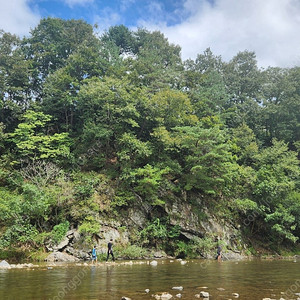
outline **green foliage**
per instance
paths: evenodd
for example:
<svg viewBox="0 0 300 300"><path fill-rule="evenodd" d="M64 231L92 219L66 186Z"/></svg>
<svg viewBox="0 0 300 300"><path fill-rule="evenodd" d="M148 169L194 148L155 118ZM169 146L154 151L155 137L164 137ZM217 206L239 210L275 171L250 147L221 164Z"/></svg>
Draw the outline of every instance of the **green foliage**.
<svg viewBox="0 0 300 300"><path fill-rule="evenodd" d="M92 238L94 234L98 234L100 229L100 225L94 217L90 216L89 216L85 218L78 228L80 233L83 233L85 236L85 241L91 244L92 242Z"/></svg>
<svg viewBox="0 0 300 300"><path fill-rule="evenodd" d="M194 252L193 245L184 241L178 241L176 244L175 250L174 252L175 256L179 258L194 257L193 252Z"/></svg>
<svg viewBox="0 0 300 300"><path fill-rule="evenodd" d="M186 159L186 167L189 171L186 175L186 182L185 189L190 190L194 188L201 190L204 193L211 195L226 194L228 191L227 187L233 184L233 181L237 168L234 158L230 150L230 144L226 139L226 133L216 126L208 129L194 126L196 127L182 127L176 128L179 141L179 145L182 149L187 151Z"/></svg>
<svg viewBox="0 0 300 300"><path fill-rule="evenodd" d="M149 142L141 142L143 141L137 139L133 134L128 133L124 133L120 139L118 145L120 149L120 150L117 154L121 164L123 168L130 168L138 164L145 159L150 156L152 152L150 147Z"/></svg>
<svg viewBox="0 0 300 300"><path fill-rule="evenodd" d="M69 155L69 142L67 133L56 133L52 135L48 135L43 132L47 123L51 120L51 115L46 115L41 112L37 112L30 110L24 114L24 122L19 124L13 133L10 134L10 138L12 142L16 145L19 154L21 158L41 159L50 158L65 157Z"/></svg>
<svg viewBox="0 0 300 300"><path fill-rule="evenodd" d="M160 31L151 32L145 29L131 30L123 25L111 27L100 38L94 34L92 26L81 20L65 20L54 18L45 18L33 29L28 37L22 39L0 30L0 246L2 250L14 247L34 247L38 249L51 237L57 243L68 226L78 226L89 244L100 229L98 220L103 218L126 219L131 210L141 207L152 221L139 233L131 237L134 242L166 249L180 256L205 256L214 243L209 237L189 242L181 235L178 226L171 226L167 220L173 201L182 201L191 206L191 211L205 220L206 208L226 221L242 226L242 232L251 240L256 238L276 249L282 244L297 245L300 235L300 170L299 166L300 116L300 67L258 69L255 53L247 51L240 52L226 63L208 48L194 60L181 61L180 46L172 44ZM139 253L140 249L129 248L131 252Z"/></svg>
<svg viewBox="0 0 300 300"><path fill-rule="evenodd" d="M150 223L141 231L140 232L140 237L142 241L142 244L155 246L156 248L166 243L167 239L176 239L180 234L180 227L178 226L171 226L164 220L162 221L158 218L157 218Z"/></svg>
<svg viewBox="0 0 300 300"><path fill-rule="evenodd" d="M141 259L146 257L148 253L148 251L144 248L140 247L136 245L124 245L126 246L119 247L115 246L115 251L116 255L125 259Z"/></svg>
<svg viewBox="0 0 300 300"><path fill-rule="evenodd" d="M206 254L217 248L217 244L213 238L209 237L205 237L200 239L197 239L193 240L194 248L195 248L204 256L208 255Z"/></svg>
<svg viewBox="0 0 300 300"><path fill-rule="evenodd" d="M169 168L160 169L160 168L152 166L148 164L142 168L139 168L135 170L131 171L127 178L127 179L131 184L136 192L141 195L147 200L154 205L161 205L164 203L162 199L160 199L159 193L159 189L164 180L163 176L169 172Z"/></svg>
<svg viewBox="0 0 300 300"><path fill-rule="evenodd" d="M73 181L74 179L75 188L75 192L78 199L85 199L91 197L95 191L96 188L100 181L100 178L94 173L83 173L79 172L79 173L74 174Z"/></svg>
<svg viewBox="0 0 300 300"><path fill-rule="evenodd" d="M238 199L234 202L234 206L235 204L237 210L239 210L245 214L248 212L250 212L254 211L258 209L258 206L256 202L252 200L248 199Z"/></svg>
<svg viewBox="0 0 300 300"><path fill-rule="evenodd" d="M51 232L50 237L52 241L56 244L58 244L62 239L65 235L69 229L70 223L67 221L66 221L54 226Z"/></svg>

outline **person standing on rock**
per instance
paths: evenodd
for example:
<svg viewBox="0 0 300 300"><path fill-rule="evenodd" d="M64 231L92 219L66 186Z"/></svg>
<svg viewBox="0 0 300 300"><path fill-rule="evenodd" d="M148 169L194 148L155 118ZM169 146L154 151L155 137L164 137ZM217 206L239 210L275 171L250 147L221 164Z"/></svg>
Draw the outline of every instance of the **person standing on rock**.
<svg viewBox="0 0 300 300"><path fill-rule="evenodd" d="M112 240L111 238L108 244L108 248L107 257L106 261L108 261L109 257L109 255L111 255L114 262L115 260L112 248L113 244Z"/></svg>
<svg viewBox="0 0 300 300"><path fill-rule="evenodd" d="M95 261L97 264L97 254L96 245L94 245L94 248L92 250L92 265Z"/></svg>

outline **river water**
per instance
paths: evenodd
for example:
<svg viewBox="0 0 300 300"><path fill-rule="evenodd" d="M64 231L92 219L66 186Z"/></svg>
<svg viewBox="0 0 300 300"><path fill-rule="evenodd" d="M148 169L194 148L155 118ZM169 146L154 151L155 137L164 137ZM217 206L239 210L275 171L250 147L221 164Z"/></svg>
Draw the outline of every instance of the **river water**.
<svg viewBox="0 0 300 300"><path fill-rule="evenodd" d="M120 300L123 295L133 300L156 299L151 296L160 292L167 292L173 295L175 300L178 293L182 295L181 299L196 299L195 295L203 291L209 292L211 299L238 299L257 300L265 298L278 299L299 299L295 293L300 293L300 260L269 260L233 261L218 262L214 260L190 260L184 265L178 260L159 260L157 266L151 266L148 261L136 262L132 264L121 262L105 264L101 262L98 266L86 265L64 265L49 267L41 265L37 268L0 270L0 300L47 299L56 300L60 299L79 300L91 299L108 300ZM172 290L176 286L183 286L183 291ZM235 298L233 293L238 293L240 298ZM150 292L146 293L147 288Z"/></svg>

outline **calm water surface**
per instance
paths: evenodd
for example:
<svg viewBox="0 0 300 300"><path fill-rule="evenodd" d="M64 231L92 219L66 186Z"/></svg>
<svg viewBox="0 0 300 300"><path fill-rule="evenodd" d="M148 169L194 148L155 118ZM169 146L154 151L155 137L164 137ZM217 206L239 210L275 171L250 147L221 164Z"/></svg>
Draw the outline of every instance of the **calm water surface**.
<svg viewBox="0 0 300 300"><path fill-rule="evenodd" d="M31 269L22 269L0 270L0 299L24 300L29 299L49 299L56 300L60 299L81 300L89 299L112 300L119 300L123 296L129 297L133 300L154 299L151 295L160 292L169 292L174 296L179 293L183 294L181 299L196 299L194 295L204 291L210 292L211 299L235 299L231 293L237 293L241 296L237 299L257 300L265 298L280 299L297 299L296 295L285 295L281 293L290 290L300 293L300 261L287 260L269 261L264 260L242 261L225 261L220 263L216 261L190 260L184 266L178 261L158 261L158 266L152 266L148 264L135 264L131 265L117 264L102 264L98 266L81 266L69 265L50 268L42 267ZM183 286L183 291L171 290L175 286ZM145 289L150 289L149 295L145 293ZM225 289L220 291L218 288Z"/></svg>

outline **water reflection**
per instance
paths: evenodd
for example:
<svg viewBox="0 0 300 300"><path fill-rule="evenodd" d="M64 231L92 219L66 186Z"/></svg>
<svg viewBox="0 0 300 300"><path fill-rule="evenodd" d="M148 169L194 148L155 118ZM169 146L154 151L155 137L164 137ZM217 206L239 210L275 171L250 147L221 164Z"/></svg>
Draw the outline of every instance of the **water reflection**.
<svg viewBox="0 0 300 300"><path fill-rule="evenodd" d="M195 295L203 291L209 292L213 299L233 299L232 292L240 295L239 299L259 299L266 298L281 299L297 299L297 296L293 297L282 294L290 288L300 276L299 268L300 263L292 261L262 261L258 260L237 262L227 261L220 263L213 261L194 260L189 262L185 265L181 265L179 261L159 261L156 267L146 264L138 264L128 265L116 263L102 264L95 266L76 266L56 267L49 269L42 267L34 269L13 269L0 271L0 299L49 299L53 300L64 299L76 300L91 299L115 300L125 296L132 298L133 300L154 299L151 295L160 292L168 292L175 296L178 292L171 289L175 286L183 286L182 299L195 299ZM296 287L295 293L300 293L300 286ZM150 289L150 294L145 293L145 289Z"/></svg>

